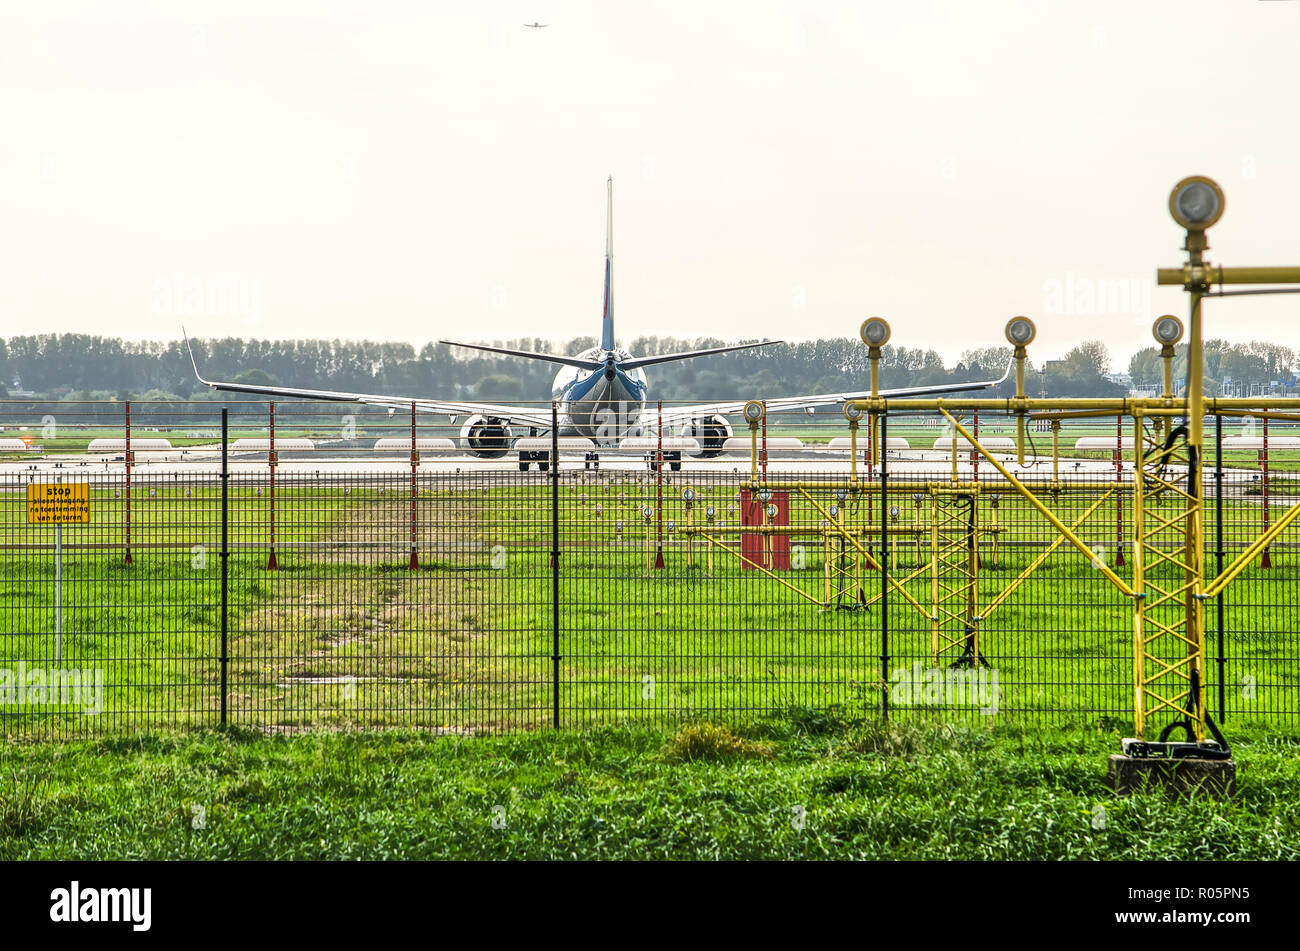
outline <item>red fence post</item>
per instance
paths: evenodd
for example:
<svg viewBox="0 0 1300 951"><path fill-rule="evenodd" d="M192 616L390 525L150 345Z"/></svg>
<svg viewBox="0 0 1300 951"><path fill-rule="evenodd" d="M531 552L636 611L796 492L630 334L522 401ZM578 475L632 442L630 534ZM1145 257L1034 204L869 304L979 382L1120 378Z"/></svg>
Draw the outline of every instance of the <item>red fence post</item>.
<svg viewBox="0 0 1300 951"><path fill-rule="evenodd" d="M275 447L275 404L272 400L268 405L269 409L269 445L268 454L269 476L269 514L270 552L267 566L267 570L278 570L278 562L276 552L276 514L275 503L276 469L279 461Z"/></svg>
<svg viewBox="0 0 1300 951"><path fill-rule="evenodd" d="M416 404L411 402L411 452L410 456L411 474L410 518L411 526L410 556L408 566L412 570L417 570L419 566L417 550L417 499L418 489L417 478L419 459L417 444Z"/></svg>
<svg viewBox="0 0 1300 951"><path fill-rule="evenodd" d="M130 419L131 405L129 400L125 402L125 447L124 451L125 481L124 497L125 501L125 564L133 564L131 549L131 473L133 462L131 443L131 423Z"/></svg>
<svg viewBox="0 0 1300 951"><path fill-rule="evenodd" d="M654 569L662 569L666 566L663 551L663 438L662 401L657 402L657 437L656 466L657 488L656 513L657 518L656 537L657 548L654 564Z"/></svg>
<svg viewBox="0 0 1300 951"><path fill-rule="evenodd" d="M1116 448L1114 452L1114 461L1116 472L1117 489L1116 496L1116 541L1117 545L1115 563L1115 567L1123 567L1125 563L1124 548L1124 522L1123 517L1124 505L1122 489L1123 479L1123 454L1122 450L1123 432L1123 419L1122 415L1117 414L1116 423Z"/></svg>
<svg viewBox="0 0 1300 951"><path fill-rule="evenodd" d="M972 467L972 480L978 486L979 478L978 473L979 453L973 445L970 451L970 459ZM979 440L979 429L978 410L974 410L972 418L972 435L977 444ZM977 570L982 568L982 556L980 552L979 540L978 535L975 540L975 566ZM973 504L978 505L978 493L974 498ZM882 550L881 564L884 565L884 554ZM882 523L885 515L882 507Z"/></svg>
<svg viewBox="0 0 1300 951"><path fill-rule="evenodd" d="M874 464L878 433L876 415L868 416L867 436L866 467L867 475L866 479L868 486L874 479ZM873 495L869 491L866 495L866 521L869 525L873 520Z"/></svg>
<svg viewBox="0 0 1300 951"><path fill-rule="evenodd" d="M1270 524L1269 492L1268 443L1268 415L1263 415L1263 441L1260 456L1262 475L1262 501L1263 531L1267 532ZM1267 546L1263 550L1260 563L1262 569L1271 569L1272 565L1270 550Z"/></svg>

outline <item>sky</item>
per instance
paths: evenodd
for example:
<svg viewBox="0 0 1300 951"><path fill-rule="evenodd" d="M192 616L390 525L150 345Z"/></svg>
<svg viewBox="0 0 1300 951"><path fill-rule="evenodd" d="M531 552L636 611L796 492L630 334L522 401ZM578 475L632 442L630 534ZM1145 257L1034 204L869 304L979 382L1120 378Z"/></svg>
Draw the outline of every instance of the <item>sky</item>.
<svg viewBox="0 0 1300 951"><path fill-rule="evenodd" d="M1300 264L1300 121L1300 3L1288 0L1218 2L956 3L402 2L55 2L6 9L0 56L0 334L79 332L161 340L190 334L411 341L598 335L602 296L606 176L614 176L616 329L621 342L640 336L806 339L854 335L865 316L888 318L896 345L936 349L952 362L966 349L1001 344L1006 319L1024 313L1040 326L1030 359L1056 358L1084 339L1103 339L1122 370L1160 313L1186 313L1182 289L1154 287L1155 268L1182 264L1182 233L1167 213L1169 189L1186 174L1209 174L1226 190L1226 214L1210 234L1209 260L1229 265ZM1297 298L1279 297L1209 302L1206 336L1300 345Z"/></svg>

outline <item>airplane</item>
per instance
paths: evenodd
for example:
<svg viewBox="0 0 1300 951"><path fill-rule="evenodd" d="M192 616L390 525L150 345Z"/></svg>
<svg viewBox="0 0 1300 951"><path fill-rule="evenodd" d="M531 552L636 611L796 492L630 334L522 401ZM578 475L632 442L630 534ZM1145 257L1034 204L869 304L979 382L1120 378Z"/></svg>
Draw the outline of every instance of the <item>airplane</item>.
<svg viewBox="0 0 1300 951"><path fill-rule="evenodd" d="M530 24L522 24L526 27L531 28L546 28L550 24L542 24L539 22L535 22Z"/></svg>
<svg viewBox="0 0 1300 951"><path fill-rule="evenodd" d="M680 470L682 451L701 459L719 456L734 430L726 417L741 414L746 400L665 407L661 413L646 412L648 385L644 367L773 345L783 341L769 340L638 358L616 344L614 325L612 176L607 181L607 215L604 292L600 345L573 356L442 340L447 345L560 365L553 382L552 399L558 403L559 435L591 438L595 448L616 448L623 439L657 429L678 431L679 437L663 455L672 470ZM549 451L514 446L521 438L549 434L553 424L550 408L394 396L205 380L201 374L186 335L186 344L198 382L212 389L276 397L345 402L388 407L390 412L415 406L417 411L466 418L460 430L460 446L475 457L497 460L517 450L521 471L535 462L540 470L547 469ZM764 402L769 412L802 410L810 414L820 407L841 407L848 400L869 398L870 391L849 392L769 399ZM880 397L893 398L979 390L995 387L1009 378L1012 362L999 380L943 384L879 390ZM599 466L599 451L587 452L587 462Z"/></svg>

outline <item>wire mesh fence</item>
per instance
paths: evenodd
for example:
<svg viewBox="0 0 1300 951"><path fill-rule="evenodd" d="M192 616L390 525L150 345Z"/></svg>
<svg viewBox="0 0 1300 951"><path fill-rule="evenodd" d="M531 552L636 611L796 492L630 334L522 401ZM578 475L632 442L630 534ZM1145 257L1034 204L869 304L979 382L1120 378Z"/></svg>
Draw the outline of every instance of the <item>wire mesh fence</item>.
<svg viewBox="0 0 1300 951"><path fill-rule="evenodd" d="M1034 431L1031 458L1022 466L1007 442L1008 419L984 419L981 440L1095 555L1090 561L997 471L925 416L890 413L885 458L875 458L840 419L776 418L754 436L737 420L727 449L703 459L653 448L621 453L556 442L558 466L535 432L524 450L466 453L464 421L248 402L231 405L225 420L212 404L66 404L51 414L29 404L0 404L0 497L0 730L11 736L68 736L232 724L267 730L406 727L453 732L589 727L617 721L742 720L800 707L864 717L999 718L1061 724L1133 720L1133 606L1101 569L1133 579L1132 466L1083 440L1113 438L1114 424L1071 432L1071 451L1051 456L1052 434ZM1294 723L1300 713L1297 533L1289 528L1205 612L1211 712L1226 722ZM1271 470L1240 452L1206 471L1206 564L1229 563L1295 500L1291 456L1275 450ZM28 522L30 485L88 485L90 521L61 525Z"/></svg>

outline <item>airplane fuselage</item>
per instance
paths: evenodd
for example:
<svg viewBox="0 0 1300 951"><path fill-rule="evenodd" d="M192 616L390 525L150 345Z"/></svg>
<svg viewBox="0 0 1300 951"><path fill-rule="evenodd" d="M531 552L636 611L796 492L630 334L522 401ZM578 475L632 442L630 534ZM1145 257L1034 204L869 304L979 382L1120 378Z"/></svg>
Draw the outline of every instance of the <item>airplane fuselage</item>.
<svg viewBox="0 0 1300 951"><path fill-rule="evenodd" d="M603 366L591 370L575 367L564 367L555 375L551 397L559 402L560 434L588 437L601 447L616 446L622 439L641 433L648 384L643 369L623 370L620 363L631 359L631 354L620 348L609 350L595 348L579 354L579 358L599 361Z"/></svg>

